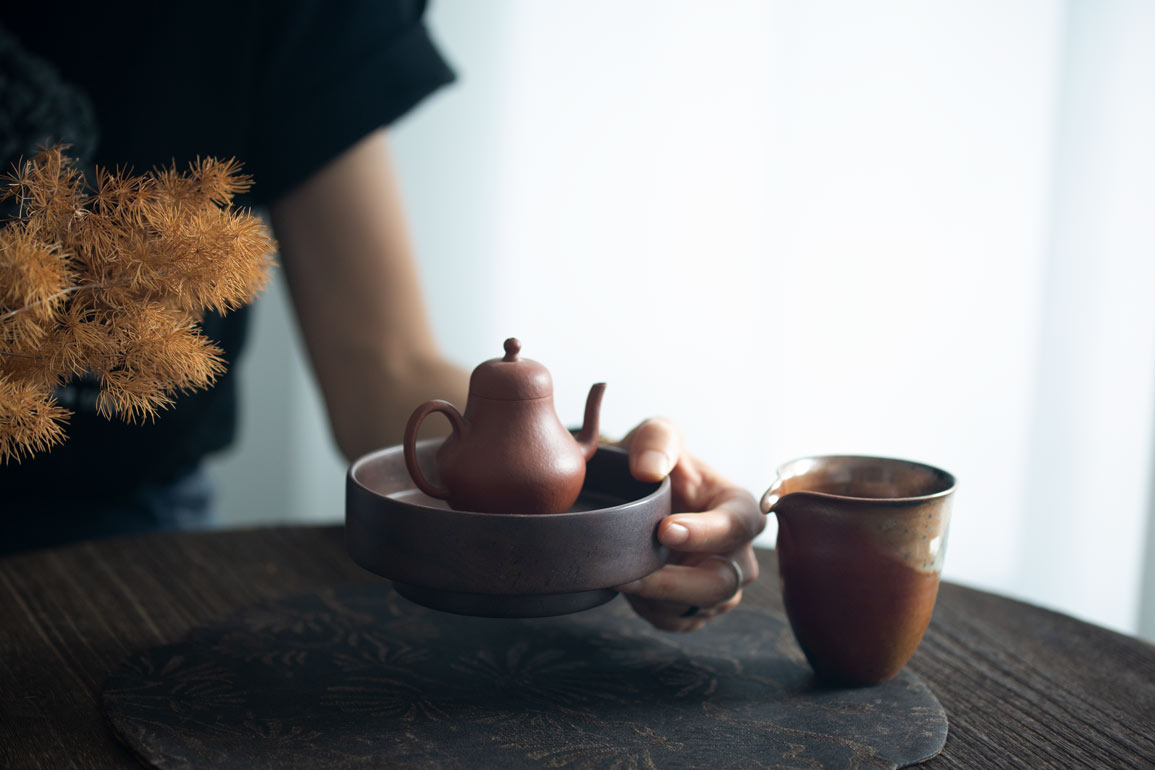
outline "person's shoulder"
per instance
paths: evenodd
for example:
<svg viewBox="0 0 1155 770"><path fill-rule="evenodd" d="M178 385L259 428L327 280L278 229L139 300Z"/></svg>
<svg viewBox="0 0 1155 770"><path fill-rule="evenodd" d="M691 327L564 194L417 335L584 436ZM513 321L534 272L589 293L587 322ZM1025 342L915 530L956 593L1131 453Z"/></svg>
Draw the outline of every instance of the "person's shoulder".
<svg viewBox="0 0 1155 770"><path fill-rule="evenodd" d="M422 0L341 0L335 3L318 0L250 0L253 4L252 13L259 30L274 47L279 43L292 43L306 39L315 46L322 46L337 39L334 34L357 39L372 39L379 45L387 45L394 39L423 24L428 4Z"/></svg>
<svg viewBox="0 0 1155 770"><path fill-rule="evenodd" d="M398 120L433 92L454 80L454 73L435 44L424 22L426 3L416 1L347 0L337 3L305 2L278 3L265 0L259 12L262 45L258 67L252 128L255 192L262 202L273 202L369 134Z"/></svg>

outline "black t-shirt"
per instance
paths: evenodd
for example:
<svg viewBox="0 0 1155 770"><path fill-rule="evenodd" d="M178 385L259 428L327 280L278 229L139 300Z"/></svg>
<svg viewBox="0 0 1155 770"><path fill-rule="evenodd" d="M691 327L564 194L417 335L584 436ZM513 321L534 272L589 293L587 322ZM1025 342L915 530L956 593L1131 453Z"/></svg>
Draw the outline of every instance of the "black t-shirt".
<svg viewBox="0 0 1155 770"><path fill-rule="evenodd" d="M176 162L179 168L198 156L236 157L254 178L253 190L240 203L257 206L275 201L363 137L402 115L454 76L432 43L422 20L425 4L420 0L201 0L197 2L101 3L89 2L23 3L0 12L1 23L27 51L54 64L62 80L86 92L93 105L99 137L93 162L106 167L131 166L139 171ZM28 496L115 497L140 482L168 480L194 467L206 454L229 445L235 433L237 357L245 337L245 310L222 317L208 315L202 327L223 348L230 367L213 388L182 397L152 423L129 425L95 415L93 386L72 386L61 394L62 403L74 411L65 444L21 463L0 467L0 501Z"/></svg>

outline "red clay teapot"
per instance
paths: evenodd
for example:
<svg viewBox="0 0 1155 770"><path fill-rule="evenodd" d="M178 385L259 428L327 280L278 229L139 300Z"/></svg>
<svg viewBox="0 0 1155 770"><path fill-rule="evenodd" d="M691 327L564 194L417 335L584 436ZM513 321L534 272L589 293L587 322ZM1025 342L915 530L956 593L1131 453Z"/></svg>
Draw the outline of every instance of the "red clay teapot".
<svg viewBox="0 0 1155 770"><path fill-rule="evenodd" d="M408 471L419 489L431 497L446 500L453 509L492 513L545 514L566 512L575 502L584 482L587 461L597 449L599 412L605 383L594 384L588 394L583 426L576 439L559 421L554 405L552 379L547 369L535 361L520 358L521 343L513 337L504 342L505 356L483 362L473 371L464 416L447 401L433 400L420 405L411 416L404 433L404 457ZM417 463L416 440L421 423L432 412L442 412L451 422L452 432L435 454L441 484L430 483Z"/></svg>

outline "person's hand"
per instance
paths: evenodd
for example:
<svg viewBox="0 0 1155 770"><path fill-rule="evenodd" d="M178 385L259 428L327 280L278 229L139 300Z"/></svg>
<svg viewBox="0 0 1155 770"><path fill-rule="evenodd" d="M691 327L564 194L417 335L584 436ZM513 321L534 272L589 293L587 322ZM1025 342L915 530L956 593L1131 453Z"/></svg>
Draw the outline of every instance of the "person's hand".
<svg viewBox="0 0 1155 770"><path fill-rule="evenodd" d="M672 486L672 514L664 519L658 526L658 540L672 550L668 564L646 577L619 587L637 613L656 627L667 631L691 631L699 629L711 618L733 609L741 601L742 587L758 578L758 567L750 541L764 528L764 518L751 494L721 477L718 473L682 449L681 433L668 419L649 419L632 430L620 443L628 450L631 474L641 481L659 481L668 475Z"/></svg>

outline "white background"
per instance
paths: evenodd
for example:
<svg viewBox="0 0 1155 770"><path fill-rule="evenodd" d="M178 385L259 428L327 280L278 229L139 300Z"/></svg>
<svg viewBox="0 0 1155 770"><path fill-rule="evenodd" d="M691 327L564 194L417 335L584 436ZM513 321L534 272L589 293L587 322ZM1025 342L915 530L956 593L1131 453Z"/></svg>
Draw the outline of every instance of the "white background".
<svg viewBox="0 0 1155 770"><path fill-rule="evenodd" d="M519 336L528 355L552 369L562 421L578 424L589 384L607 380L602 432L617 435L652 413L671 416L683 426L689 449L759 496L782 461L813 453L867 453L919 459L951 470L960 480L945 572L949 579L1040 603L1110 627L1155 638L1155 532L1151 532L1155 361L1155 4L1138 0L896 1L746 2L441 0L430 9L430 27L461 78L394 129L394 145L438 340L465 369L500 353L504 337ZM247 384L242 442L214 465L226 524L338 520L343 516L343 476L297 344L281 286L258 304L254 344L239 365ZM773 521L760 543L773 543Z"/></svg>

